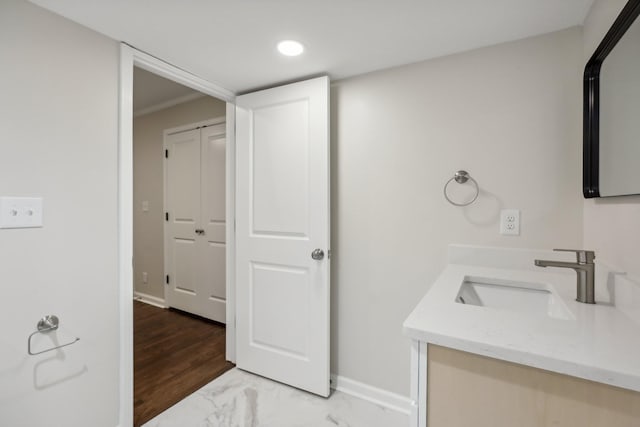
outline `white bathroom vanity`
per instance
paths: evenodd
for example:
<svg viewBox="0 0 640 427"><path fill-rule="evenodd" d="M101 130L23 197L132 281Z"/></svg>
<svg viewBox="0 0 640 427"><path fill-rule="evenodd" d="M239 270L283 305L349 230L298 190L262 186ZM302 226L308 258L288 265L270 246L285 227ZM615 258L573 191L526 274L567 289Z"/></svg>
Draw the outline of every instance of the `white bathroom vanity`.
<svg viewBox="0 0 640 427"><path fill-rule="evenodd" d="M595 293L596 305L576 302L576 273L568 269L535 267L534 259L573 261L576 255L552 251L488 248L454 245L449 248L448 265L404 323L404 333L412 339L412 371L411 398L414 404L411 419L411 427L436 427L489 426L494 427L603 426L632 427L640 424L640 285L596 259Z"/></svg>

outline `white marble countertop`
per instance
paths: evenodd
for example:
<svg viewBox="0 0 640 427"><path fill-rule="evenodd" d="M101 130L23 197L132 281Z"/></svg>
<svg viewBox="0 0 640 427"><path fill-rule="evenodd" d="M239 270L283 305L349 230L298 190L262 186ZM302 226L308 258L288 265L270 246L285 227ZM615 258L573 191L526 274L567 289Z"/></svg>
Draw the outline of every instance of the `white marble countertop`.
<svg viewBox="0 0 640 427"><path fill-rule="evenodd" d="M640 392L640 286L602 264L596 264L596 305L584 304L576 301L576 275L573 270L533 267L534 258L572 260L571 254L561 254L548 251L536 251L465 247L451 245L449 255L449 264L403 324L405 334L416 340L608 384ZM571 319L559 319L507 310L456 303L455 299L465 276L470 276L546 284L554 289L572 314Z"/></svg>

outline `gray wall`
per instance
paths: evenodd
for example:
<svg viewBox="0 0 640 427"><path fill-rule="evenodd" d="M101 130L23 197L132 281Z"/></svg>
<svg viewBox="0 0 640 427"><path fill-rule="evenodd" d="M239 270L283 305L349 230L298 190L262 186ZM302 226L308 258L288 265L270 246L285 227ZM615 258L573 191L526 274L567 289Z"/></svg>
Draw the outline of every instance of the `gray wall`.
<svg viewBox="0 0 640 427"><path fill-rule="evenodd" d="M117 262L117 183L118 43L24 1L2 0L0 4L0 56L3 65L0 83L0 127L2 134L0 161L0 196L40 196L44 198L44 228L0 230L0 281L3 293L0 302L0 324L3 328L0 338L0 425L13 427L53 425L71 427L99 426L112 427L118 424L119 346L119 324ZM37 356L27 356L27 336L34 331L39 318L48 314L57 314L62 325L57 334L60 344L77 335L81 340L61 353L55 351ZM45 349L47 338L37 348Z"/></svg>
<svg viewBox="0 0 640 427"><path fill-rule="evenodd" d="M332 228L332 372L400 394L409 394L409 340L402 335L401 324L444 267L448 243L535 248L580 247L582 243L581 154L581 84L582 44L580 27L335 82L332 89ZM444 201L442 187L458 168L468 170L478 182L482 191L476 203L466 208L457 208ZM521 209L521 236L502 236L498 234L500 208Z"/></svg>
<svg viewBox="0 0 640 427"><path fill-rule="evenodd" d="M164 299L164 270L163 239L164 225L163 202L163 130L198 122L213 118L225 117L226 103L211 97L203 97L156 112L136 117L133 124L133 151L134 173L133 200L134 210L133 214L134 228L134 291L156 298ZM149 201L149 210L145 213L142 208L142 201ZM148 272L148 284L143 283L142 272Z"/></svg>

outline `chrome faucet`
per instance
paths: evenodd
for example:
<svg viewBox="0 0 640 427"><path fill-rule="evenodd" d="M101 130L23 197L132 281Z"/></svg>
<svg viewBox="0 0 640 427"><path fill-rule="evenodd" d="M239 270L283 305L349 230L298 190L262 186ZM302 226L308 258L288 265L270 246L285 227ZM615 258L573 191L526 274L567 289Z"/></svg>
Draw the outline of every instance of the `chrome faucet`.
<svg viewBox="0 0 640 427"><path fill-rule="evenodd" d="M585 250L555 249L553 251L575 252L577 256L577 262L569 262L545 260L539 260L537 258L534 262L536 266L543 267L553 267L570 268L575 270L577 274L577 295L576 300L583 303L591 304L595 304L594 293L594 263L595 255L593 251Z"/></svg>

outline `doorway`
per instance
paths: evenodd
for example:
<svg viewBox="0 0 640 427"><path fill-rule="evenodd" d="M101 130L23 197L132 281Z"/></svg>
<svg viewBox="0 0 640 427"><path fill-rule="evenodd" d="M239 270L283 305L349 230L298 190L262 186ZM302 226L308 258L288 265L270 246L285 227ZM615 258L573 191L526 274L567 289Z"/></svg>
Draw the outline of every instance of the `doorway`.
<svg viewBox="0 0 640 427"><path fill-rule="evenodd" d="M133 268L134 302L134 426L140 426L232 367L225 359L225 245L226 229L225 206L225 103L142 69L135 67L133 98L133 237L134 259Z"/></svg>
<svg viewBox="0 0 640 427"><path fill-rule="evenodd" d="M186 321L204 323L208 322L197 316L171 309L167 310L152 305L163 307L168 305L164 296L164 280L160 280L161 291L151 289L159 284L157 278L164 279L162 228L159 233L160 245L147 242L147 253L150 247L159 246L160 256L155 262L159 267L144 262L139 247L134 258L134 234L138 231L134 224L145 224L137 219L159 214L164 222L164 208L162 198L153 198L146 192L134 191L133 183L139 177L134 166L134 110L133 105L134 83L134 72L145 71L201 93L176 97L179 104L205 102L213 96L217 99L218 113L205 112L206 118L226 116L231 119L225 127L228 148L223 160L228 178L223 190L226 203L225 213L227 218L234 218L234 164L233 129L234 107L227 102L234 100L232 94L205 81L123 44L121 51L121 114L119 163L120 167L119 197L120 233L120 277L121 337L120 360L122 368L120 394L121 400L120 425L130 425L134 419L133 408L134 395L133 384L133 345L134 305L147 312L142 318L155 316L149 311L158 310L164 315L173 315L171 323ZM223 334L209 331L213 341L224 350L215 356L222 367L219 375L231 365L225 360L234 360L234 325L232 321L226 335L222 324L217 324L218 328L222 327ZM234 240L233 231L223 225L222 234L226 236L228 254L224 263L228 272L222 286L232 290L233 270L233 254ZM176 105L175 99L168 104L163 101L150 110L169 110ZM170 338L170 334L151 327L152 331L162 339ZM228 297L231 308L226 313L229 318L233 319L233 291ZM160 180L154 184L163 194L162 163L160 163ZM184 124L162 120L164 129ZM163 142L161 133L157 152L163 157ZM150 304L134 303L134 296ZM181 117L188 122L198 121L204 118L192 119ZM142 112L150 115L155 112L147 109ZM184 344L175 351L183 350L189 344ZM179 328L178 333L194 326ZM141 286L134 293L134 284ZM150 354L151 350L142 353Z"/></svg>

